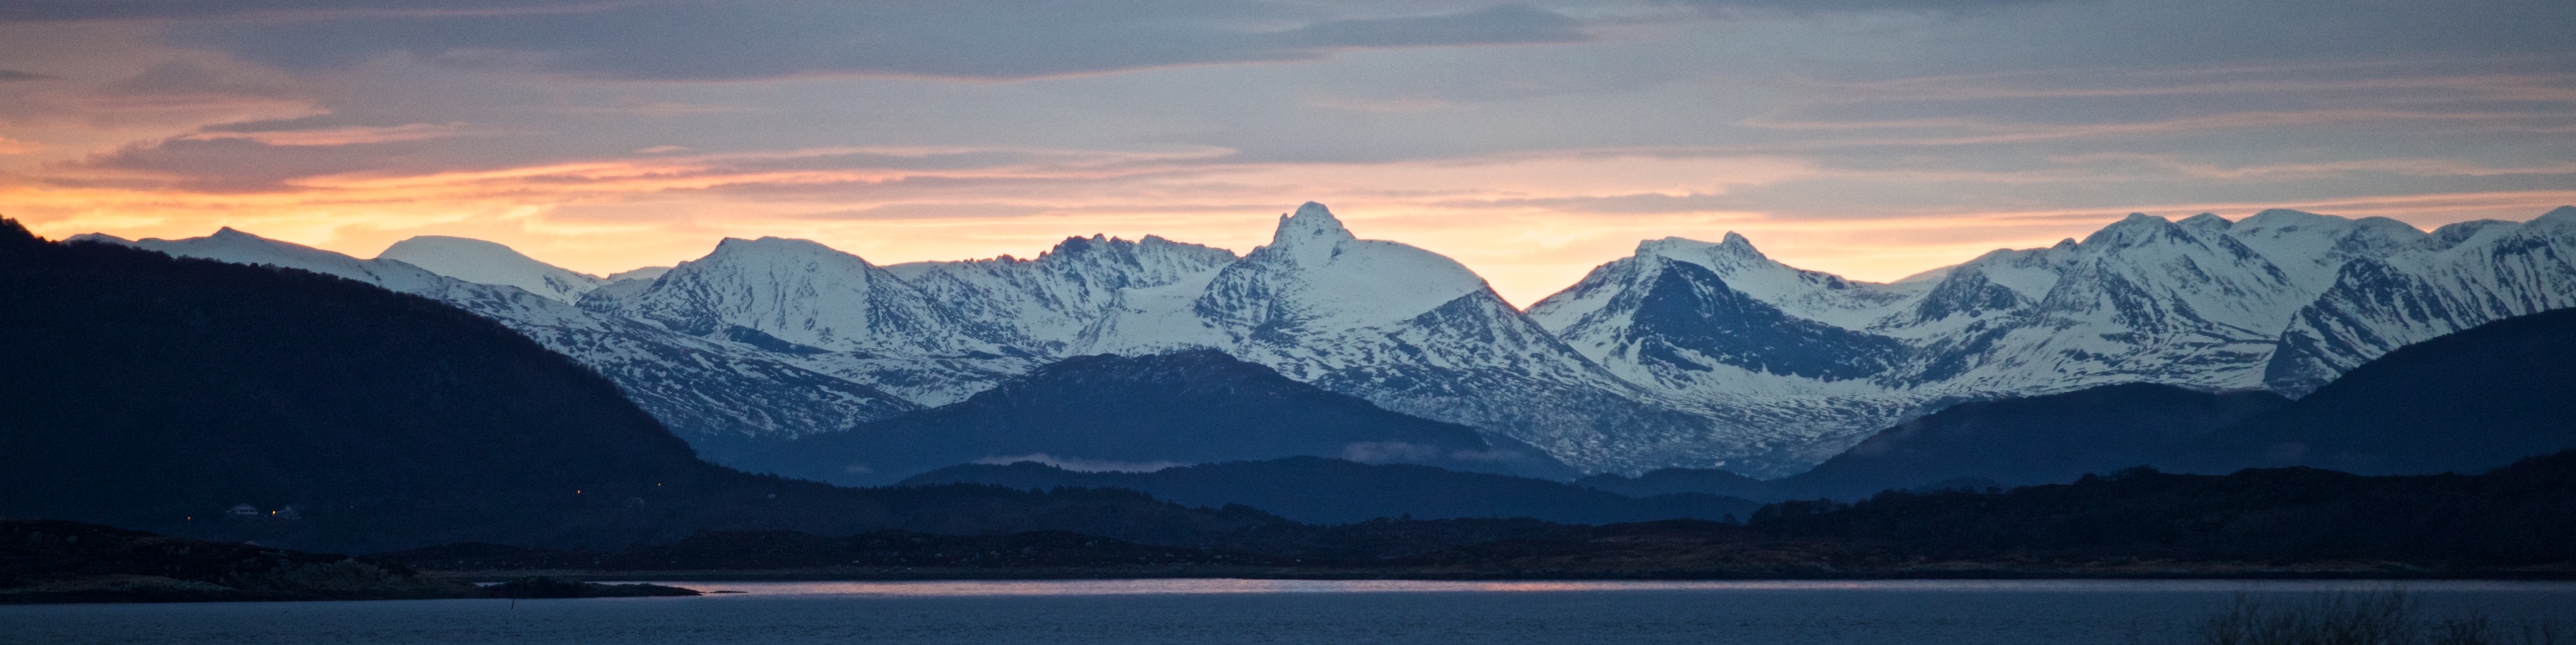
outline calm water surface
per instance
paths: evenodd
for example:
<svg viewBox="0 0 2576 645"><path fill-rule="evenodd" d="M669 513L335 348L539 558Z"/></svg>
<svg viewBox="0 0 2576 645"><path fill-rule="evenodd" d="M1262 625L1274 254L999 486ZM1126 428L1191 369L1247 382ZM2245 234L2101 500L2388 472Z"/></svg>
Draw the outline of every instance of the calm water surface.
<svg viewBox="0 0 2576 645"><path fill-rule="evenodd" d="M722 644L897 643L1033 645L1047 643L1382 643L1420 645L1455 643L2002 644L2183 643L2189 621L2224 607L2242 593L2296 601L2322 592L2386 590L2390 583L2187 581L1562 582L1496 582L1195 580L969 582L665 583L702 590L731 589L748 593L685 598L0 606L0 643L415 643L440 645L614 643ZM2438 582L2400 584L2432 614L2478 612L2503 620L2544 619L2576 624L2576 583Z"/></svg>

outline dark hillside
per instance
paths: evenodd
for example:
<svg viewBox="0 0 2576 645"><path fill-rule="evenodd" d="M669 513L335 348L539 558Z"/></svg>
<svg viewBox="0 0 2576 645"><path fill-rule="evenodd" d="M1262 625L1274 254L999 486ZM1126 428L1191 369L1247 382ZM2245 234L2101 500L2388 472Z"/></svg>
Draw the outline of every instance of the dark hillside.
<svg viewBox="0 0 2576 645"><path fill-rule="evenodd" d="M1147 356L1084 355L1050 364L957 403L868 423L848 432L813 435L791 442L761 461L788 475L856 485L889 483L942 467L988 460L1036 459L1166 465L1316 456L1380 463L1416 463L1456 470L1567 478L1574 472L1541 451L1472 428L1388 411L1362 399L1327 391L1211 349Z"/></svg>
<svg viewBox="0 0 2576 645"><path fill-rule="evenodd" d="M2366 474L2478 472L2524 457L2576 447L2576 309L2562 309L2500 320L2401 348L2360 366L2291 405L2248 419L2195 443L2197 452L2178 466L2208 473L2249 466L2303 465Z"/></svg>
<svg viewBox="0 0 2576 645"><path fill-rule="evenodd" d="M1966 479L1981 480L1988 485L2010 486L2068 482L2087 473L2106 473L2133 466L2163 464L2179 446L2239 420L2286 405L2286 398L2267 392L2208 393L2166 385L2135 383L2095 387L2061 394L1960 404L1885 430L1808 471L1777 482L1783 497L1851 499L1890 489L1903 489Z"/></svg>
<svg viewBox="0 0 2576 645"><path fill-rule="evenodd" d="M775 528L842 534L891 528L950 533L1072 530L1147 541L1180 542L1280 520L1255 511L1196 511L1118 491L1035 493L983 487L857 490L748 474L708 465L599 376L500 325L434 301L314 273L192 260L106 244L50 244L0 219L0 378L0 515L90 521L175 535L358 552L462 541L561 546L609 546L674 539L706 529Z"/></svg>

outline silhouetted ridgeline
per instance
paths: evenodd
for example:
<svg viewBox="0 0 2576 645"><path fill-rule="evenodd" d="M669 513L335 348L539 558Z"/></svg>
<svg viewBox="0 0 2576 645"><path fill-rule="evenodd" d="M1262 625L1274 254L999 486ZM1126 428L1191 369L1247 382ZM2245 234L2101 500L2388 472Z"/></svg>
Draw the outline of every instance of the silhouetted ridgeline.
<svg viewBox="0 0 2576 645"><path fill-rule="evenodd" d="M1205 464L1146 472L1077 472L1029 461L1005 465L959 465L904 479L904 485L975 483L1033 490L1060 487L1121 488L1142 491L1161 499L1198 506L1248 505L1303 522L1342 523L1389 517L1432 519L1484 517L1526 517L1555 522L1594 524L1685 518L1714 520L1747 516L1760 504L1746 499L1689 493L1637 498L1538 479L1481 473L1463 473L1410 464L1369 465L1313 456L1270 460Z"/></svg>
<svg viewBox="0 0 2576 645"><path fill-rule="evenodd" d="M2249 470L2229 475L2185 475L2140 471L2002 492L1883 493L1851 506L1826 500L1768 505L1745 526L1679 521L1559 529L1553 533L1471 545L1387 563L1429 575L1672 577L2294 576L2576 576L2576 451L2525 460L2483 475L2362 476L2305 468Z"/></svg>
<svg viewBox="0 0 2576 645"><path fill-rule="evenodd" d="M2208 393L2167 385L2137 383L2102 386L2052 395L1959 404L1885 430L1806 472L1776 480L1760 481L1712 470L1666 469L1631 478L1607 474L1578 480L1575 484L1630 494L1689 490L1770 500L1816 498L1854 499L1891 489L2012 486L2067 482L2087 473L2105 473L2130 466L2171 463L2187 443L2255 414L2278 408L2288 400L2267 392Z"/></svg>
<svg viewBox="0 0 2576 645"><path fill-rule="evenodd" d="M788 475L853 485L884 484L942 467L992 458L1043 456L1062 460L1135 464L1181 464L1307 456L1337 457L1365 461L1427 464L1457 470L1568 478L1575 472L1539 450L1465 426L1391 412L1359 398L1327 391L1211 349L1143 356L1082 356L1055 362L953 404L864 424L847 432L819 434L801 438L754 460Z"/></svg>
<svg viewBox="0 0 2576 645"><path fill-rule="evenodd" d="M1791 540L1867 540L1909 555L1945 559L1993 558L2012 554L2075 558L2225 559L2263 561L2384 560L2440 565L2525 566L2576 562L2576 450L2522 460L2484 475L2363 476L2303 467L2247 470L2224 476L2170 474L2141 469L2104 477L2088 476L2073 484L2027 487L2000 494L1949 492L1924 494L1884 493L1848 507L1828 502L1782 503L1764 508L1749 525L1769 538Z"/></svg>
<svg viewBox="0 0 2576 645"><path fill-rule="evenodd" d="M44 243L11 220L0 222L0 390L0 514L91 521L176 535L359 552L463 541L562 546L608 546L675 539L705 529L768 528L843 534L890 528L946 533L1070 530L1167 543L1195 543L1204 535L1284 522L1257 510L1198 511L1119 491L1026 492L974 486L862 491L746 474L707 464L595 373L493 322L425 298L308 272L190 260L106 244Z"/></svg>

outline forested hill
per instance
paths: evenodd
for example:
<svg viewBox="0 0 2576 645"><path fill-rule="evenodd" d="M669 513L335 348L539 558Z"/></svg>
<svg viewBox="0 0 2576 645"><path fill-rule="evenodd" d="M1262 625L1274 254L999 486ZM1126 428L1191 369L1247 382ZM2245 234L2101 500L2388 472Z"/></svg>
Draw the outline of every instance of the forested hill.
<svg viewBox="0 0 2576 645"><path fill-rule="evenodd" d="M859 490L746 474L708 464L595 373L489 320L428 299L316 273L194 260L105 244L45 242L11 220L0 222L0 406L0 516L55 517L188 536L358 552L469 540L525 545L604 546L675 539L703 529L774 528L841 534L888 528L954 533L1056 529L1166 542L1281 521L1255 511L1196 511L1123 492L1032 493L981 487Z"/></svg>

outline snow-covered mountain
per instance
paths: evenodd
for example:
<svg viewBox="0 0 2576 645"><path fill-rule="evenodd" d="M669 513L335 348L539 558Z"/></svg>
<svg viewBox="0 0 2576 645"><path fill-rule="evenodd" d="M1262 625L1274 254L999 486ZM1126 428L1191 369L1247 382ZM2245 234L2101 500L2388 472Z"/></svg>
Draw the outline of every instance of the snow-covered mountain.
<svg viewBox="0 0 2576 645"><path fill-rule="evenodd" d="M1647 393L1601 369L1511 307L1474 273L1451 259L1401 243L1358 239L1321 204L1308 203L1281 219L1270 243L1209 274L1159 287L1131 290L1085 335L1077 353L1139 354L1188 348L1214 348L1310 383L1408 414L1476 426L1546 449L1563 461L1588 470L1641 468L1660 461L1654 445L1699 440L1713 430L1707 421L1653 402Z"/></svg>
<svg viewBox="0 0 2576 645"><path fill-rule="evenodd" d="M2306 394L2345 371L2396 348L2502 318L2576 306L2576 207L2561 207L2527 223L2484 220L2449 225L2407 238L2406 252L2356 258L2342 265L2323 294L2295 314L2264 374L2265 386L2290 394Z"/></svg>
<svg viewBox="0 0 2576 645"><path fill-rule="evenodd" d="M2528 223L2478 221L2422 232L2398 221L2269 210L2235 223L2208 213L2176 221L2136 214L2085 237L2041 249L2002 250L1886 285L1779 264L1738 234L1713 243L1674 238L1652 240L1524 311L1514 310L1464 265L1414 246L1358 238L1319 203L1281 217L1271 243L1245 254L1162 239L1069 238L1038 257L879 265L807 240L730 238L699 260L598 279L544 265L497 245L453 238L415 238L369 261L230 231L190 240L115 241L182 255L316 270L445 300L502 321L612 377L656 415L704 448L834 431L903 411L956 402L1037 367L1074 356L1213 349L1399 412L1464 424L1535 446L1587 472L1633 472L1668 466L1719 467L1768 478L1801 471L1883 428L1956 402L2061 392L2110 383L2155 382L2212 390L2271 388L2296 395L2390 349L2506 316L2576 305L2576 208L2561 208Z"/></svg>
<svg viewBox="0 0 2576 645"><path fill-rule="evenodd" d="M379 254L378 259L397 260L444 276L481 284L514 286L535 294L566 302L576 301L582 294L607 284L609 280L556 267L528 257L502 244L476 239L442 236L416 236L395 243Z"/></svg>
<svg viewBox="0 0 2576 645"><path fill-rule="evenodd" d="M2223 391L2269 387L2296 395L2390 349L2497 318L2576 304L2576 209L2561 208L2530 223L2470 222L2429 233L2387 218L2352 219L2275 209L2235 222L2207 213L2175 222L2136 213L2087 237L2040 249L2002 250L1904 282L1872 285L1790 268L1764 258L1738 235L1716 244L1670 239L1642 243L1636 255L1605 264L1577 284L1530 307L1530 316L1615 374L1725 422L1731 416L1779 418L1775 424L1739 424L1738 445L1709 445L1732 469L1759 475L1780 474L1838 451L1869 430L1957 401L2045 394L2110 383L2155 382ZM1743 446L1765 443L1792 448L1768 455Z"/></svg>
<svg viewBox="0 0 2576 645"><path fill-rule="evenodd" d="M227 228L207 237L174 240L152 239L129 241L92 233L71 240L119 243L178 256L305 270L371 283L393 290L438 299L501 322L556 351L588 365L614 381L644 409L709 456L722 459L731 452L765 440L845 428L922 407L866 385L808 369L787 355L741 344L674 333L658 326L617 316L601 315L515 286L481 284L443 276L396 259L363 260L337 253L263 238Z"/></svg>

